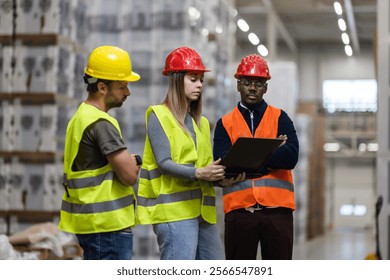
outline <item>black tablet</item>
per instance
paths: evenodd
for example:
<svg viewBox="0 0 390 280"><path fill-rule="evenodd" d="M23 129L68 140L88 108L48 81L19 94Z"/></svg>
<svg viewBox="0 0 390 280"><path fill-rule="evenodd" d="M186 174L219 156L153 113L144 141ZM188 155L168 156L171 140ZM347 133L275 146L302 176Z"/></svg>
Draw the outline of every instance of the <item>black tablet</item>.
<svg viewBox="0 0 390 280"><path fill-rule="evenodd" d="M239 173L246 172L246 178L255 178L261 176L260 171L272 155L283 142L283 139L273 138L261 138L239 137L222 159L220 164L226 166L225 174L226 178L236 177Z"/></svg>

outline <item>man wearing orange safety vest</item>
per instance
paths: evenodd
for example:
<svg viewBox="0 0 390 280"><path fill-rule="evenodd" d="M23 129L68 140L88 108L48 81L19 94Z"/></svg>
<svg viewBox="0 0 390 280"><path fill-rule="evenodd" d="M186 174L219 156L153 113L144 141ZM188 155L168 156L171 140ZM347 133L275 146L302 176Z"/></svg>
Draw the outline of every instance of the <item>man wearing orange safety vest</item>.
<svg viewBox="0 0 390 280"><path fill-rule="evenodd" d="M298 160L299 144L293 123L288 114L281 109L268 105L262 96L267 92L267 81L271 78L267 63L260 55L250 55L243 58L238 66L235 76L237 80L237 89L241 96L241 100L233 110L218 120L214 133L213 155L215 159L223 157L238 137L275 138L279 137L285 140L283 145L278 148L261 172L262 176L252 179L245 179L245 173L239 175L235 178L225 178L218 183L223 189L223 199L225 218L225 249L226 259L256 259L259 242L261 249L261 256L262 260L292 259L293 241L293 212L295 208L293 179L291 170L296 166Z"/></svg>

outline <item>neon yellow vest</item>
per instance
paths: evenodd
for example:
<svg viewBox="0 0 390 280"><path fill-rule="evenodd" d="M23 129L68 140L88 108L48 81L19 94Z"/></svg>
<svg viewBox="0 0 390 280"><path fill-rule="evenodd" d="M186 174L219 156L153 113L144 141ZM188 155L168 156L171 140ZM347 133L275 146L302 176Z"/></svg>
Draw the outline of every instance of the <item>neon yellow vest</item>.
<svg viewBox="0 0 390 280"><path fill-rule="evenodd" d="M82 171L72 171L72 165L77 154L82 136L86 128L99 119L104 119L112 123L118 130L121 133L118 123L115 119L106 113L86 103L82 103L75 114L70 121L67 128L64 159L64 181L67 185L67 192L64 193L60 214L60 219L59 228L64 231L79 234L83 234L116 231L135 225L135 195L132 186L128 186L123 184L116 178L112 169L109 164L98 169Z"/></svg>
<svg viewBox="0 0 390 280"><path fill-rule="evenodd" d="M152 224L184 220L197 217L201 215L205 221L214 224L216 223L215 191L211 182L200 180L183 179L161 174L156 163L148 137L146 137L143 158L143 163L141 168L138 188L137 207L139 223L144 224ZM200 129L193 119L193 124L196 136L196 146L190 134L185 132L179 125L177 121L167 107L163 105L150 106L146 112L146 125L150 114L153 110L161 124L170 144L171 156L172 160L177 163L197 167L204 167L212 162L212 151L210 137L210 128L208 120L202 116Z"/></svg>

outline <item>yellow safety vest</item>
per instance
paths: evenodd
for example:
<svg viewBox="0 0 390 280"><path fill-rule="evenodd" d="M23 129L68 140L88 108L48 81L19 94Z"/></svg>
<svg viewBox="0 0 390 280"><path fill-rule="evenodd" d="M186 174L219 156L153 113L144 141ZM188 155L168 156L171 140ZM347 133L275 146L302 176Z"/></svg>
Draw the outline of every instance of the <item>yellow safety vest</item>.
<svg viewBox="0 0 390 280"><path fill-rule="evenodd" d="M72 165L76 157L83 134L86 128L93 123L100 119L105 119L114 125L118 130L121 133L118 123L115 119L106 113L86 103L82 103L75 114L70 121L67 128L64 158L64 183L68 192L64 193L61 207L60 216L59 228L64 231L79 234L83 234L116 231L135 225L135 196L133 187L122 184L115 175L112 167L108 164L98 169L81 171L72 171Z"/></svg>
<svg viewBox="0 0 390 280"><path fill-rule="evenodd" d="M205 221L214 224L216 223L215 191L212 183L207 181L178 178L160 173L155 159L152 150L148 137L146 137L143 158L143 163L141 168L138 188L137 203L138 219L140 224L152 224L184 220L194 218L201 215ZM169 141L172 160L177 163L199 168L206 166L212 162L212 150L210 138L210 128L208 120L204 117L201 118L201 125L199 128L193 119L193 124L196 136L196 146L190 134L185 132L179 125L169 109L163 105L150 106L146 112L146 122L147 124L150 113L154 111Z"/></svg>

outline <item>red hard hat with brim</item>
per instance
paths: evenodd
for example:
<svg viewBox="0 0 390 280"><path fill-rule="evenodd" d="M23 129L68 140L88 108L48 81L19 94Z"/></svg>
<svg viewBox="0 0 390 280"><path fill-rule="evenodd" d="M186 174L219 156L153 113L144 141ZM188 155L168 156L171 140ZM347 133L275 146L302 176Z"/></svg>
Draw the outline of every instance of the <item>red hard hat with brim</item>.
<svg viewBox="0 0 390 280"><path fill-rule="evenodd" d="M253 54L243 58L238 66L235 74L234 77L238 79L239 78L243 76L260 77L268 79L271 79L270 72L267 63L264 58L263 58L259 55Z"/></svg>
<svg viewBox="0 0 390 280"><path fill-rule="evenodd" d="M167 57L165 62L165 66L162 72L163 75L168 75L175 72L187 72L189 71L194 72L198 72L202 73L205 72L209 72L204 65L200 56L194 49L187 47L180 47L171 52Z"/></svg>

